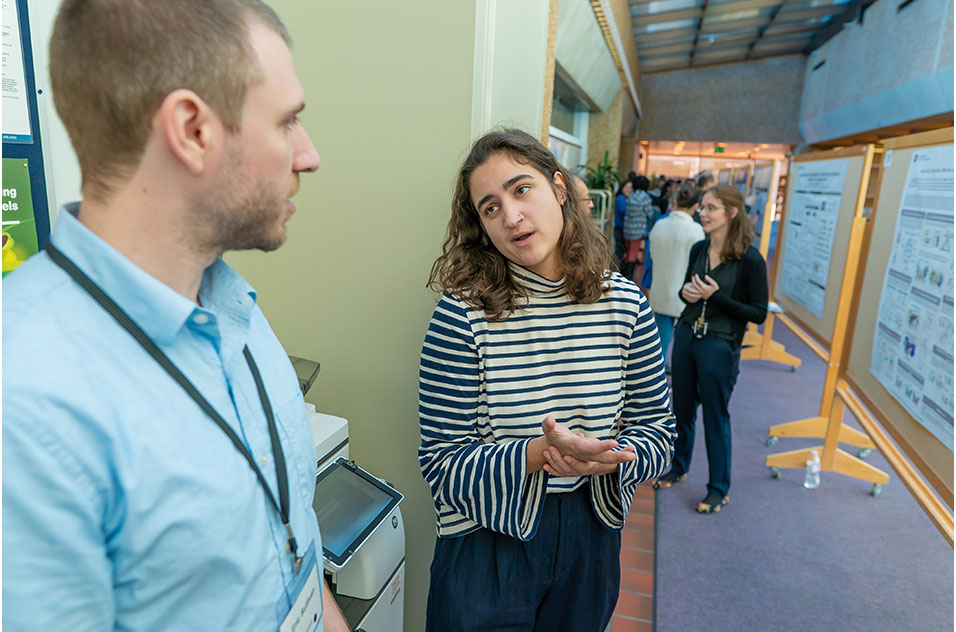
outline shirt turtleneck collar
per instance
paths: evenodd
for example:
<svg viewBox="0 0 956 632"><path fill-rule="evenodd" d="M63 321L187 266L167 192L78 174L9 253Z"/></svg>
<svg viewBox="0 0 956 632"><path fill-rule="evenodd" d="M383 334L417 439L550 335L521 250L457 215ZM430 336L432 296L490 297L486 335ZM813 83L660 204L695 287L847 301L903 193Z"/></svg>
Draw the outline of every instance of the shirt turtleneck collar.
<svg viewBox="0 0 956 632"><path fill-rule="evenodd" d="M551 280L528 269L513 262L509 261L508 264L514 278L517 283L528 290L533 295L545 295L563 293L566 278L562 275L558 280Z"/></svg>

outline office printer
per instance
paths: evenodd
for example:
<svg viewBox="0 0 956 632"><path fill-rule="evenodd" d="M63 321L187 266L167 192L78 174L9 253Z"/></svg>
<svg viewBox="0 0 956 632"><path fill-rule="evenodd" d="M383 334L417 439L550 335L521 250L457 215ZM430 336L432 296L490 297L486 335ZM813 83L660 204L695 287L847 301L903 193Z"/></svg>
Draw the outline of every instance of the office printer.
<svg viewBox="0 0 956 632"><path fill-rule="evenodd" d="M317 412L313 404L307 404L307 413L315 445L318 467L313 507L318 518L322 539L325 574L334 596L351 628L357 632L402 632L403 616L405 561L404 525L399 507L402 494L349 459L348 426L346 419ZM292 358L304 394L318 374L318 364L301 358Z"/></svg>

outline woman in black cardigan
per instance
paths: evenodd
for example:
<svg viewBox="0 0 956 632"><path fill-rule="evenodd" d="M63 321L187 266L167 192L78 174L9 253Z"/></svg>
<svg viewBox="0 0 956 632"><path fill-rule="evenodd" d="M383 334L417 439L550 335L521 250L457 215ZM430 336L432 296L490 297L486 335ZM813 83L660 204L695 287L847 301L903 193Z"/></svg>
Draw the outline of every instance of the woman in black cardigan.
<svg viewBox="0 0 956 632"><path fill-rule="evenodd" d="M673 408L676 417L678 434L671 470L655 483L655 488L662 489L685 479L690 466L693 447L697 406L701 403L709 468L708 494L695 508L701 514L715 513L729 501L731 458L731 440L729 403L739 370L740 349L747 322L762 323L767 315L768 293L766 264L758 250L751 245L755 235L754 226L744 211L744 199L736 187L728 185L719 185L705 192L699 211L702 225L707 238L692 247L680 297L686 304L675 332L672 365Z"/></svg>

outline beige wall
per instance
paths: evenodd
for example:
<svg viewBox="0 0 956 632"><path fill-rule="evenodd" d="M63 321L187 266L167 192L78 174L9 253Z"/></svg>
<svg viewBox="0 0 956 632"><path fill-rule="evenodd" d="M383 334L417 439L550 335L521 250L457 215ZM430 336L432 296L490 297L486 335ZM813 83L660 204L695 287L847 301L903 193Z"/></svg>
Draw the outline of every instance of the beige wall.
<svg viewBox="0 0 956 632"><path fill-rule="evenodd" d="M432 261L438 255L448 216L453 177L470 141L476 1L414 0L398 3L320 3L274 0L270 2L289 27L295 40L293 51L309 104L302 118L322 157L319 173L303 176L297 214L289 221L289 240L277 253L233 253L226 258L259 290L259 302L288 353L320 361L323 368L308 398L320 410L349 419L352 457L364 467L391 482L407 496L401 508L405 519L407 568L405 631L414 632L424 628L424 605L435 534L433 504L418 467L417 371L420 348L436 296L424 287Z"/></svg>

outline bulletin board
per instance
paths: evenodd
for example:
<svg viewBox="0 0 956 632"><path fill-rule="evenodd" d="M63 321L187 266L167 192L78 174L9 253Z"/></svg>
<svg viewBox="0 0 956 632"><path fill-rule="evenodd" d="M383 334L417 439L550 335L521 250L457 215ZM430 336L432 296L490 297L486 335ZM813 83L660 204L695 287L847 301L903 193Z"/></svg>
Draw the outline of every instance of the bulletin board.
<svg viewBox="0 0 956 632"><path fill-rule="evenodd" d="M37 101L37 93L27 1L3 2L3 36L4 72L2 150L3 163L2 258L4 275L44 247L50 231L46 181L41 133Z"/></svg>
<svg viewBox="0 0 956 632"><path fill-rule="evenodd" d="M913 416L873 373L875 346L886 334L877 335L881 299L887 280L887 269L894 250L901 210L913 205L904 202L903 197L914 155L929 148L944 147L952 155L953 127L884 141L885 156L876 212L873 220L868 255L864 259L863 281L860 287L857 312L850 326L849 354L846 369L846 380L893 439L949 507L953 508L953 451ZM922 323L920 329L928 329L932 324ZM953 193L950 183L949 196ZM950 317L953 309L948 306Z"/></svg>
<svg viewBox="0 0 956 632"><path fill-rule="evenodd" d="M776 204L776 181L778 166L776 161L757 162L753 167L748 192L754 198L751 210L751 216L755 224L756 232L759 238L761 254L766 258L770 247L770 231L765 229L765 219L769 227L772 222ZM762 236L766 232L768 233L767 237Z"/></svg>
<svg viewBox="0 0 956 632"><path fill-rule="evenodd" d="M789 170L784 208L779 225L778 243L774 260L774 279L771 298L782 307L788 316L827 347L831 345L844 270L846 266L846 256L857 198L864 178L864 157L866 146L855 146L843 149L802 154L793 159ZM832 244L819 244L816 253L800 258L792 248L789 259L787 247L788 238L794 240L793 235L799 228L794 225L794 197L799 186L801 169L819 168L824 163L835 164L845 162L845 175L837 213L832 231ZM825 288L816 287L823 295L821 312L819 316L786 292L782 279L787 275L804 277L800 270L795 269L796 265L815 265L820 259L822 249L828 250L829 266L823 277Z"/></svg>
<svg viewBox="0 0 956 632"><path fill-rule="evenodd" d="M726 184L730 184L731 180L731 169L722 169L717 172L717 184L720 185Z"/></svg>

